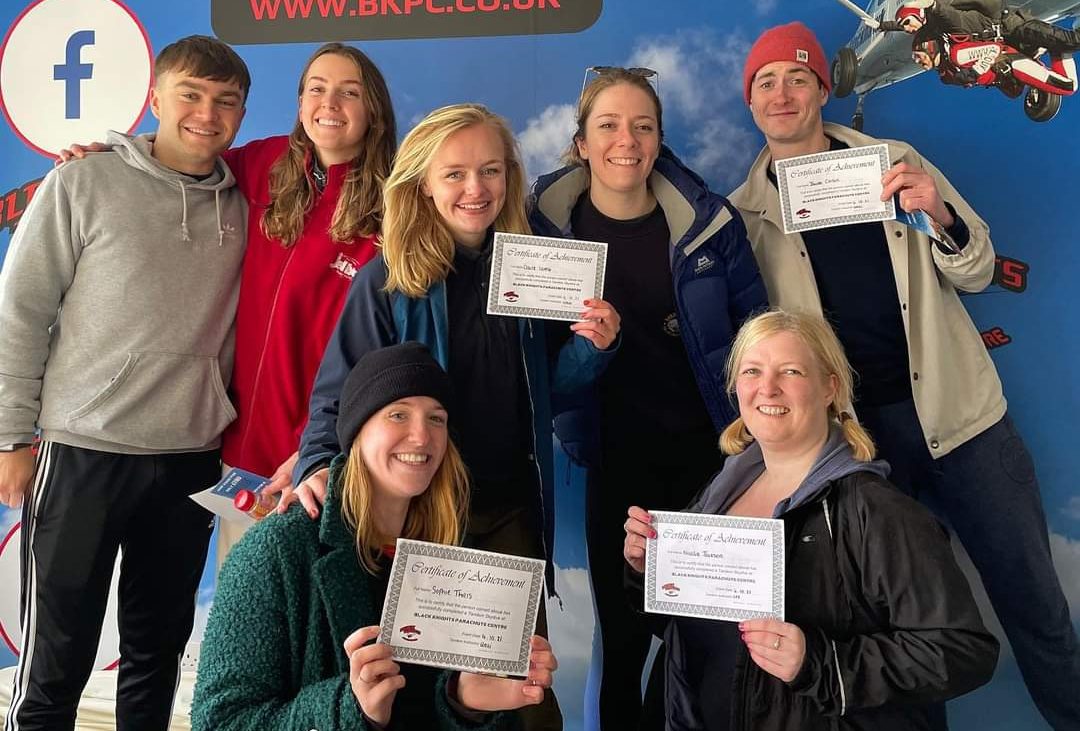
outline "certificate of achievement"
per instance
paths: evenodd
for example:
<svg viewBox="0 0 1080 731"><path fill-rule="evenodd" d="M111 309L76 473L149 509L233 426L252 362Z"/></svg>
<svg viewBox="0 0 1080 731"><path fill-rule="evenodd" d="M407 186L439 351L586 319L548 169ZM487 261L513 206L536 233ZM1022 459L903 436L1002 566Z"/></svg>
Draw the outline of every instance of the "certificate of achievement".
<svg viewBox="0 0 1080 731"><path fill-rule="evenodd" d="M607 243L531 236L496 232L494 238L487 313L492 314L581 322L585 299L603 297Z"/></svg>
<svg viewBox="0 0 1080 731"><path fill-rule="evenodd" d="M394 660L443 668L498 675L526 677L529 667L530 640L534 631L539 605L543 599L544 561L540 560L398 538L383 610L379 642L390 645Z"/></svg>
<svg viewBox="0 0 1080 731"><path fill-rule="evenodd" d="M676 512L650 511L657 537L646 541L645 612L735 621L764 617L784 619L785 546L783 520Z"/></svg>
<svg viewBox="0 0 1080 731"><path fill-rule="evenodd" d="M878 144L802 156L776 161L776 172L784 230L786 234L847 224L896 219L895 199L880 201L883 188L881 179L890 166L888 145Z"/></svg>

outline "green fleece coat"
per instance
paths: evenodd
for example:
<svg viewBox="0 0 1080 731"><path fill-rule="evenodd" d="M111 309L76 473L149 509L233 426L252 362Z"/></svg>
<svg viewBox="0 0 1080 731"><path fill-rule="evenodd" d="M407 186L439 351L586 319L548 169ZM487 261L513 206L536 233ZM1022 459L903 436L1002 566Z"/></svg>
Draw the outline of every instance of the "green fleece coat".
<svg viewBox="0 0 1080 731"><path fill-rule="evenodd" d="M367 731L375 729L363 717L349 684L349 665L342 643L355 629L380 623L382 592L378 580L365 571L358 560L353 537L342 519L339 491L341 460L335 460L322 517L315 522L297 505L285 515L271 515L252 528L232 551L221 572L203 643L191 714L193 731ZM445 687L451 674L422 666L401 664L407 685L395 697L389 728L413 731L494 731L512 727L514 714L484 714L485 723L469 723L450 708Z"/></svg>

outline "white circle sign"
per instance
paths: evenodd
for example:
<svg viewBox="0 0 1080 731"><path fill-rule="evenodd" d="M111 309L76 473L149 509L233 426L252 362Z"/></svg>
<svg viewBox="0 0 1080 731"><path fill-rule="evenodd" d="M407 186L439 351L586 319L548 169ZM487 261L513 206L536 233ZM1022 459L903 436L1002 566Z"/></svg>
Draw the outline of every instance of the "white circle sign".
<svg viewBox="0 0 1080 731"><path fill-rule="evenodd" d="M152 79L153 56L144 27L119 0L38 0L27 7L10 28L0 50L0 107L13 130L28 146L49 157L73 143L103 140L107 130L131 131L136 127L147 107Z"/></svg>
<svg viewBox="0 0 1080 731"><path fill-rule="evenodd" d="M18 657L22 640L20 621L20 523L16 523L5 535L0 535L0 586L9 587L0 593L0 640ZM102 631L93 667L99 670L113 670L119 665L118 595L119 569L119 556L113 572ZM0 708L0 719L3 712Z"/></svg>

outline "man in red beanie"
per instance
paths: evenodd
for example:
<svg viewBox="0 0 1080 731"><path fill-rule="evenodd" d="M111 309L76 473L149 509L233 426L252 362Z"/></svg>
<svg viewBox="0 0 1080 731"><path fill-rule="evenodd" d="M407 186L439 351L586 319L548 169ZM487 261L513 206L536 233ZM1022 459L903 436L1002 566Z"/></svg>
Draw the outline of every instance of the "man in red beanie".
<svg viewBox="0 0 1080 731"><path fill-rule="evenodd" d="M1055 729L1080 729L1080 646L1051 557L1043 508L1032 460L1009 416L996 370L957 293L980 291L991 283L996 259L986 225L937 169L905 143L873 138L840 125L823 122L821 112L831 91L824 52L811 31L799 22L767 30L751 47L744 69L745 99L767 143L743 183L729 198L741 213L773 306L822 314L832 323L859 378L855 388L857 416L875 438L880 456L892 465L891 482L929 504L951 525L978 569L1037 707ZM924 211L949 233L959 250L945 249L920 232L897 222L851 224L785 235L773 162L796 156L886 142L892 166L883 176L883 201L897 194L901 209ZM928 710L938 725L945 721L940 708Z"/></svg>

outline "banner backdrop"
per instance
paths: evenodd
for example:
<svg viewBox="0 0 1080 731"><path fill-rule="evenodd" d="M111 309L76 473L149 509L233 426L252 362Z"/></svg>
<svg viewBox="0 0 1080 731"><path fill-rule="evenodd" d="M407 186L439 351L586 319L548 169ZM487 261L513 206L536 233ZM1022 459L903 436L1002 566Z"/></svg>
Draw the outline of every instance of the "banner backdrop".
<svg viewBox="0 0 1080 731"><path fill-rule="evenodd" d="M509 0L196 0L180 3L103 0L17 0L0 6L0 28L5 28L0 87L6 124L0 126L0 258L27 202L53 163L48 154L72 142L102 139L107 128L148 131L155 121L145 112L153 53L175 38L193 33L214 34L234 43L253 71L254 83L238 142L287 132L295 119L297 74L318 41L355 40L388 78L401 134L434 107L464 101L480 101L508 118L517 132L531 178L554 168L572 133L573 110L586 67L596 65L646 66L658 71L667 142L719 192L738 185L763 142L741 98L741 66L750 42L763 28L798 18L816 31L830 56L856 34L857 18L833 0L781 3L777 0ZM964 299L1002 375L1011 411L1036 459L1052 547L1074 618L1080 618L1080 452L1074 447L1080 398L1073 366L1080 361L1080 314L1076 291L1080 263L1073 202L1080 190L1075 171L1080 168L1080 101L1066 97L1056 120L1040 124L1028 120L1020 103L991 90L943 86L933 74L922 74L868 96L863 111L866 131L878 137L905 139L936 164L990 224L999 260L994 286ZM595 729L592 608L584 549L582 475L562 461L556 557L563 605L550 605L552 640L561 662L556 684L569 729ZM1025 691L1006 645L993 684L950 704L952 728L1009 731L1046 728ZM14 664L18 630L17 511L0 509L0 667ZM851 99L832 99L824 111L828 119L848 124L855 109ZM201 634L214 590L208 571L199 596L196 640ZM115 640L110 638L99 660L99 668L114 663ZM984 599L984 616L1001 634Z"/></svg>

